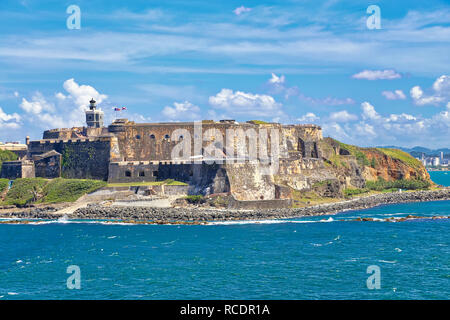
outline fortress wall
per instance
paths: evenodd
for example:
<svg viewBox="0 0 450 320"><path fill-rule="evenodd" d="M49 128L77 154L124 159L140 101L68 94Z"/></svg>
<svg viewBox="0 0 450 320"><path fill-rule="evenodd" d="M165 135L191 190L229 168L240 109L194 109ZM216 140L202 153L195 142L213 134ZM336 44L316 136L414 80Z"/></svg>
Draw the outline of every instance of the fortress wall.
<svg viewBox="0 0 450 320"><path fill-rule="evenodd" d="M58 149L54 149L58 152L62 154L62 177L67 178L77 178L94 179L107 180L110 159L111 145L111 140L108 138L102 138L100 139L96 139L62 142L57 145Z"/></svg>
<svg viewBox="0 0 450 320"><path fill-rule="evenodd" d="M180 130L186 130L190 136L191 151L191 155L194 155L194 138L197 133L194 133L194 123L144 124L132 124L116 125L110 126L110 131L115 134L118 140L118 147L120 151L121 161L150 161L173 160L171 153L174 147L189 136L181 136ZM202 144L203 148L207 148L211 143L222 142L221 149L226 153L225 149L227 142L227 129L231 129L236 131L241 130L245 132L248 130L254 131L258 136L261 129L266 129L268 137L264 139L263 143L267 148L268 153L271 154L271 146L270 131L272 128L280 131L280 153L281 157L289 157L289 151L298 151L299 139L300 135L306 143L306 152L310 158L314 146L312 142L316 142L321 136L321 131L320 127L314 126L303 128L303 126L283 126L279 124L269 124L257 125L246 123L237 124L231 123L202 123L202 130L203 140ZM238 154L238 144L242 144L242 137L234 136L232 145L234 146L235 154ZM245 146L247 147L254 142L246 136L245 139ZM257 153L259 156L259 149Z"/></svg>
<svg viewBox="0 0 450 320"><path fill-rule="evenodd" d="M108 136L103 138L78 139L56 140L45 140L31 141L29 145L29 157L42 154L54 150L58 152L62 155L61 172L61 176L65 178L71 178L88 179L88 178L104 180L108 179L108 169L110 158L111 140Z"/></svg>
<svg viewBox="0 0 450 320"><path fill-rule="evenodd" d="M21 178L34 178L35 176L34 164L30 161L22 161L11 161L3 162L1 167L0 178L12 179Z"/></svg>
<svg viewBox="0 0 450 320"><path fill-rule="evenodd" d="M40 159L34 159L35 169L35 177L41 177L49 179L57 178L61 176L61 163L62 158L60 154L55 154L55 155Z"/></svg>
<svg viewBox="0 0 450 320"><path fill-rule="evenodd" d="M167 179L172 179L178 181L189 183L191 192L195 194L200 193L206 194L228 192L229 190L229 184L226 171L221 164L191 163L176 163L167 161L159 162L142 162L137 161L133 162L114 162L109 164L109 174L108 181L113 183L140 182L163 181Z"/></svg>
<svg viewBox="0 0 450 320"><path fill-rule="evenodd" d="M137 164L131 162L127 163L116 163L110 163L109 167L108 176L108 182L118 183L139 182L148 182L157 181L157 177L158 165L149 163L135 163Z"/></svg>
<svg viewBox="0 0 450 320"><path fill-rule="evenodd" d="M226 164L226 170L230 185L230 190L236 200L268 200L275 199L275 187L272 175L266 175L262 174L260 166L256 163L246 162L247 163L233 164Z"/></svg>

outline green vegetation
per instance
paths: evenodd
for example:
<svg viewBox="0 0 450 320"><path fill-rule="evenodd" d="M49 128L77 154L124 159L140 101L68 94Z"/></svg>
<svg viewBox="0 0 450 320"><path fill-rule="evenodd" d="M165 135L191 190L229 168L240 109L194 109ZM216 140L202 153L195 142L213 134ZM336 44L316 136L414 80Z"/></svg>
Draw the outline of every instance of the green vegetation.
<svg viewBox="0 0 450 320"><path fill-rule="evenodd" d="M344 149L350 152L351 155L355 156L356 159L360 165L362 165L369 166L370 164L369 160L367 158L364 152L360 151L363 149L356 146L346 144L335 140L335 141L339 143L341 149Z"/></svg>
<svg viewBox="0 0 450 320"><path fill-rule="evenodd" d="M375 158L375 157L371 159L371 164L369 165L373 168L376 168L377 164L377 162Z"/></svg>
<svg viewBox="0 0 450 320"><path fill-rule="evenodd" d="M204 197L201 195L191 195L184 197L189 203L194 204L204 203L205 201Z"/></svg>
<svg viewBox="0 0 450 320"><path fill-rule="evenodd" d="M247 123L258 124L268 124L268 122L260 120L251 120L246 122L249 122Z"/></svg>
<svg viewBox="0 0 450 320"><path fill-rule="evenodd" d="M18 159L17 155L14 153L8 150L0 150L0 171L2 166L3 161L13 161Z"/></svg>
<svg viewBox="0 0 450 320"><path fill-rule="evenodd" d="M375 149L386 155L395 159L397 159L412 167L413 168L417 169L422 168L422 163L418 160L413 157L409 154L400 150L396 149L382 148L377 148Z"/></svg>
<svg viewBox="0 0 450 320"><path fill-rule="evenodd" d="M293 208L298 208L307 206L311 205L315 205L334 202L340 201L341 199L329 197L323 197L318 194L314 191L313 190L307 191L303 191L292 189Z"/></svg>
<svg viewBox="0 0 450 320"><path fill-rule="evenodd" d="M175 179L167 179L163 181L162 181L164 185L187 185L186 183L174 180Z"/></svg>
<svg viewBox="0 0 450 320"><path fill-rule="evenodd" d="M90 193L106 185L106 182L99 180L71 179L58 178L53 180L45 186L44 191L45 196L42 198L42 202L48 203L63 202L73 202L85 194Z"/></svg>
<svg viewBox="0 0 450 320"><path fill-rule="evenodd" d="M0 193L1 193L5 190L9 183L9 180L7 179L0 179Z"/></svg>
<svg viewBox="0 0 450 320"><path fill-rule="evenodd" d="M369 192L370 190L366 188L348 188L343 190L344 196L349 197L356 195L357 195Z"/></svg>
<svg viewBox="0 0 450 320"><path fill-rule="evenodd" d="M67 179L59 178L51 180L40 178L24 178L20 179L16 179L11 188L7 193L5 199L0 204L23 206L32 203L45 203L68 202L76 201L78 198L87 193L92 192L106 185L106 182L98 180L72 179Z"/></svg>
<svg viewBox="0 0 450 320"><path fill-rule="evenodd" d="M375 169L378 165L377 161L375 157L373 157L369 160L366 155L365 151L377 152L379 153L400 161L413 168L414 169L419 169L423 168L422 163L407 153L397 149L383 148L363 148L343 143L333 139L332 140L340 146L340 148L348 151L350 155L354 156L360 165L369 166ZM332 155L329 160L333 165L338 167L343 166L345 162L343 161L341 155Z"/></svg>
<svg viewBox="0 0 450 320"><path fill-rule="evenodd" d="M107 187L122 187L141 186L148 186L169 185L187 185L186 183L178 181L171 179L167 179L163 181L138 182L134 182L118 183L109 183L108 182Z"/></svg>
<svg viewBox="0 0 450 320"><path fill-rule="evenodd" d="M312 184L312 188L314 189L326 186L331 184L332 182L333 184L333 180L327 179L321 181L317 181Z"/></svg>
<svg viewBox="0 0 450 320"><path fill-rule="evenodd" d="M380 177L377 181L366 181L366 188L372 190L378 191L382 191L400 189L411 190L428 189L431 187L431 183L429 181L418 179L413 179L409 180L403 179L392 181L386 181Z"/></svg>
<svg viewBox="0 0 450 320"><path fill-rule="evenodd" d="M48 182L48 180L41 178L24 178L22 179L16 179L13 184L11 188L6 195L3 204L8 204L17 205L21 206L30 203L35 202L44 196L43 191L45 186Z"/></svg>

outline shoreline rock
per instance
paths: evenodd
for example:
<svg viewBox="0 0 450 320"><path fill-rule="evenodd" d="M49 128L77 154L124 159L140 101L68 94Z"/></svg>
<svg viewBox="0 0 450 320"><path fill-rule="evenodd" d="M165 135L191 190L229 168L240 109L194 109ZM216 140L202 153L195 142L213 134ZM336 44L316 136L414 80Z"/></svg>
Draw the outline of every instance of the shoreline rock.
<svg viewBox="0 0 450 320"><path fill-rule="evenodd" d="M218 209L184 208L132 207L134 206L112 207L104 206L97 204L91 204L84 208L80 208L70 215L55 214L57 209L50 206L38 208L33 208L24 211L0 212L0 218L21 219L56 219L60 218L89 220L96 219L114 219L122 222L139 223L149 222L159 224L167 223L178 224L199 224L211 221L259 220L276 219L283 219L313 216L330 215L345 211L366 209L381 205L415 202L425 202L443 200L450 200L450 187L437 190L404 192L387 193L361 197L355 199L300 208L287 208L259 210L240 210Z"/></svg>

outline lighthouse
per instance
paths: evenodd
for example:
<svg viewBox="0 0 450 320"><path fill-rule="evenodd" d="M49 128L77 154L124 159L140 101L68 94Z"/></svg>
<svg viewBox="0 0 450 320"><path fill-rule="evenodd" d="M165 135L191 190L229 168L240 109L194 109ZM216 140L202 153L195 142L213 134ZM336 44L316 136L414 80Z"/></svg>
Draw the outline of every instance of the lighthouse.
<svg viewBox="0 0 450 320"><path fill-rule="evenodd" d="M89 110L85 111L86 115L86 119L87 127L98 128L104 127L103 126L103 119L104 115L103 111L99 110L96 109L96 101L92 98L90 102Z"/></svg>

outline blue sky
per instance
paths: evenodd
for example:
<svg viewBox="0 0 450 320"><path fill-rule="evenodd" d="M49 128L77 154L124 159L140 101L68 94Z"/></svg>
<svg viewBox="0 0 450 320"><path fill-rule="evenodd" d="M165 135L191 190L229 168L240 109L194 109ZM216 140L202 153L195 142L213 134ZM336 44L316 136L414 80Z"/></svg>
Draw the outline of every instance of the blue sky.
<svg viewBox="0 0 450 320"><path fill-rule="evenodd" d="M58 127L84 125L83 111L92 96L97 99L109 122L114 119L113 106L126 106L127 110L118 115L140 122L176 121L231 118L241 121L256 119L286 123L317 123L323 127L324 135L362 146L387 145L441 147L449 147L450 119L450 7L449 1L213 1L69 1L1 0L0 8L0 141L23 140L27 134L33 139L40 138L43 130ZM66 8L75 4L81 9L81 29L68 30ZM378 5L381 13L381 29L369 29L365 23L370 16L366 11L368 5Z"/></svg>

